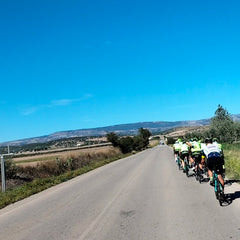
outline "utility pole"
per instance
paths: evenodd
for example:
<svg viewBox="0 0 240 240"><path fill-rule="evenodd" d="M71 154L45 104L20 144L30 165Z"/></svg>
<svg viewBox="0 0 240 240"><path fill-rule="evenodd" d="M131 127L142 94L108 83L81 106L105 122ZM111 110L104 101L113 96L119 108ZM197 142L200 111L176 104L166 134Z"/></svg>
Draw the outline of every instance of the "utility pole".
<svg viewBox="0 0 240 240"><path fill-rule="evenodd" d="M9 154L2 154L0 155L1 157L1 172L2 188L2 192L5 192L6 190L6 184L5 173L5 169L4 156L8 156L13 154L11 153L7 153Z"/></svg>

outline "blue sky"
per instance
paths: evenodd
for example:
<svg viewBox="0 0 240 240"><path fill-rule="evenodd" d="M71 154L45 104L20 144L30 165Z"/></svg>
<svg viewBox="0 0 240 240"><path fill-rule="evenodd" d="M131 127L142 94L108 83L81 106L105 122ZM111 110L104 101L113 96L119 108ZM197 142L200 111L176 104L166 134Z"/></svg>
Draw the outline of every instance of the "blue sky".
<svg viewBox="0 0 240 240"><path fill-rule="evenodd" d="M240 19L240 2L236 0L227 1L217 0L180 0L159 1L147 0L66 0L24 0L0 1L0 73L1 83L0 106L0 142L15 140L45 135L60 131L100 127L119 124L149 121L164 121L197 120L212 117L219 103L232 114L240 113L239 105L240 85L240 33L239 29Z"/></svg>

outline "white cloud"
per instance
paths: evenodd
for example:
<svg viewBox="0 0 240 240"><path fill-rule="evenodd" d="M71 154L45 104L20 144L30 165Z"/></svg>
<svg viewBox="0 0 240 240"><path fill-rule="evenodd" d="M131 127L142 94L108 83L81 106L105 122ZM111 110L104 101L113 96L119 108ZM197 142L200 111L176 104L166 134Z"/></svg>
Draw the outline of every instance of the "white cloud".
<svg viewBox="0 0 240 240"><path fill-rule="evenodd" d="M26 116L29 115L33 114L41 109L50 108L59 107L68 106L74 103L83 101L94 97L93 96L92 94L86 94L81 97L82 98L74 99L63 99L53 100L48 104L33 106L25 107L20 109L21 114Z"/></svg>
<svg viewBox="0 0 240 240"><path fill-rule="evenodd" d="M31 115L36 112L36 111L40 108L35 106L35 108L33 105L32 107L28 107L21 109L20 110L21 114L25 116Z"/></svg>
<svg viewBox="0 0 240 240"><path fill-rule="evenodd" d="M77 102L76 101L75 99L62 99L58 100L52 100L49 105L46 106L50 107L61 106L66 106L72 104L73 102Z"/></svg>

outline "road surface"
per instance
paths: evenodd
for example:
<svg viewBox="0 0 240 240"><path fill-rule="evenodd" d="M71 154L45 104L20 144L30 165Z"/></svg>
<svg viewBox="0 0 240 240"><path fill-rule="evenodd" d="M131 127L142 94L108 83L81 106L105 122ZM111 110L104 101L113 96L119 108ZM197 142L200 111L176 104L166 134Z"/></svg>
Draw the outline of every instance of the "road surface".
<svg viewBox="0 0 240 240"><path fill-rule="evenodd" d="M234 240L240 240L240 189L239 184L228 182L224 191L229 195L229 203L222 207L217 203L212 187L206 182L199 184L194 177L187 178L185 174L178 170L173 158L172 150L167 145L161 145L134 155L117 161L87 173L76 178L18 202L0 210L0 239L9 240L155 240L177 240L205 240L212 239L225 240L229 239Z"/></svg>

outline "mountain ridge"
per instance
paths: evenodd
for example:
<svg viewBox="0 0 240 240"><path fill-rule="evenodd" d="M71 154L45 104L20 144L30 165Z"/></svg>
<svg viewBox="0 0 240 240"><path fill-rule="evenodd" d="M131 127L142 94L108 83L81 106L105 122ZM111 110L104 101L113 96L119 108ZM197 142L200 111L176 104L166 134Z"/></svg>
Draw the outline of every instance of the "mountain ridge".
<svg viewBox="0 0 240 240"><path fill-rule="evenodd" d="M172 128L181 127L190 127L205 126L210 124L211 118L207 119L196 120L184 121L159 121L141 122L115 125L102 127L83 129L72 130L60 131L47 135L11 141L0 143L0 146L8 146L6 145L14 146L18 146L27 144L38 143L42 143L65 138L78 137L102 136L110 132L114 132L121 135L132 135L137 134L139 128L146 128L153 133L162 132L168 130ZM240 114L231 115L234 121L240 121Z"/></svg>

